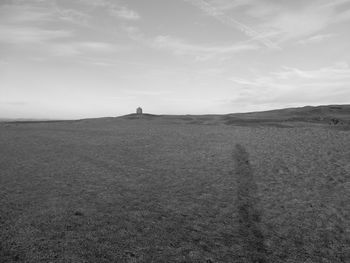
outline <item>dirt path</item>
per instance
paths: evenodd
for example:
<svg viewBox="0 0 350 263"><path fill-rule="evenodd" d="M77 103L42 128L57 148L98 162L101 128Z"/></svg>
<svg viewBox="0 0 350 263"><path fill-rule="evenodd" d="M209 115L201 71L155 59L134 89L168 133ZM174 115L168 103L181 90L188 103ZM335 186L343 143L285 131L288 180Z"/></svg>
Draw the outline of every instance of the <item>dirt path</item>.
<svg viewBox="0 0 350 263"><path fill-rule="evenodd" d="M260 263L267 262L267 252L264 243L264 237L261 229L260 222L261 221L260 214L256 206L256 199L254 196L256 189L256 185L254 179L253 172L249 162L249 158L248 154L243 146L237 144L234 154L238 190L237 193L237 201L238 215L239 233L244 251L245 257L249 262Z"/></svg>

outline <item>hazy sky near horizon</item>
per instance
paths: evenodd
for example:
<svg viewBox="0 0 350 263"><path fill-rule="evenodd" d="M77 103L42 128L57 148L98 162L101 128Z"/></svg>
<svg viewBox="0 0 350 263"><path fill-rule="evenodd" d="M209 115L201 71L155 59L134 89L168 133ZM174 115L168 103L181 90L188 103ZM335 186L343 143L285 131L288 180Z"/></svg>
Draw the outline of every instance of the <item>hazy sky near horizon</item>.
<svg viewBox="0 0 350 263"><path fill-rule="evenodd" d="M350 0L129 0L0 0L0 118L77 118L121 115L135 111L137 106L142 106L146 112L158 114L190 114L223 113L253 111L294 106L350 103Z"/></svg>

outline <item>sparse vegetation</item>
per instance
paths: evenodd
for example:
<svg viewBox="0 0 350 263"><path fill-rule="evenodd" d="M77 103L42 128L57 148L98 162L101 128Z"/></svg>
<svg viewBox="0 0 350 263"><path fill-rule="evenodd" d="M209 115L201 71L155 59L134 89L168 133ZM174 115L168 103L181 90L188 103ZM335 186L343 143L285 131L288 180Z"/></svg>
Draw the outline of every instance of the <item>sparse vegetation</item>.
<svg viewBox="0 0 350 263"><path fill-rule="evenodd" d="M325 127L305 124L287 128L259 125L198 125L194 116L181 119L149 116L141 119L111 118L73 122L9 124L0 128L0 262L282 262L348 262L350 255L350 162L350 132Z"/></svg>

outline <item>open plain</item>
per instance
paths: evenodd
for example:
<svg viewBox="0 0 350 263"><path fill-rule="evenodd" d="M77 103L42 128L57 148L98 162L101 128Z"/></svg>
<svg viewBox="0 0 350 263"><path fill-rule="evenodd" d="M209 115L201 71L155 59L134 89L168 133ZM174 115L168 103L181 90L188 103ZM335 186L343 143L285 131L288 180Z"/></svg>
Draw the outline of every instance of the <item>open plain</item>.
<svg viewBox="0 0 350 263"><path fill-rule="evenodd" d="M132 115L121 118L107 118L65 122L9 123L0 124L0 262L246 262L349 262L350 256L350 131L322 124L295 122L274 123L219 121L218 117L164 116L145 115L141 117Z"/></svg>

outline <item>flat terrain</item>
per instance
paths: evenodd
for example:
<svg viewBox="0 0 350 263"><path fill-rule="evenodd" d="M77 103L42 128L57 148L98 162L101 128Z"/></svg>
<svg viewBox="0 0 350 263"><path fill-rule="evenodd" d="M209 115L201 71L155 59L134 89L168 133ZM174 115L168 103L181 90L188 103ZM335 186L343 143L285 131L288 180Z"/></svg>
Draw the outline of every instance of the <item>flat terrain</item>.
<svg viewBox="0 0 350 263"><path fill-rule="evenodd" d="M121 118L106 118L66 122L8 123L0 124L0 262L233 262L349 262L350 256L350 131L326 125L305 123L266 123L259 125L249 122L238 125L235 117L226 116L224 123L216 121L218 117L195 118L190 116L170 117L147 115L142 118L131 115Z"/></svg>

